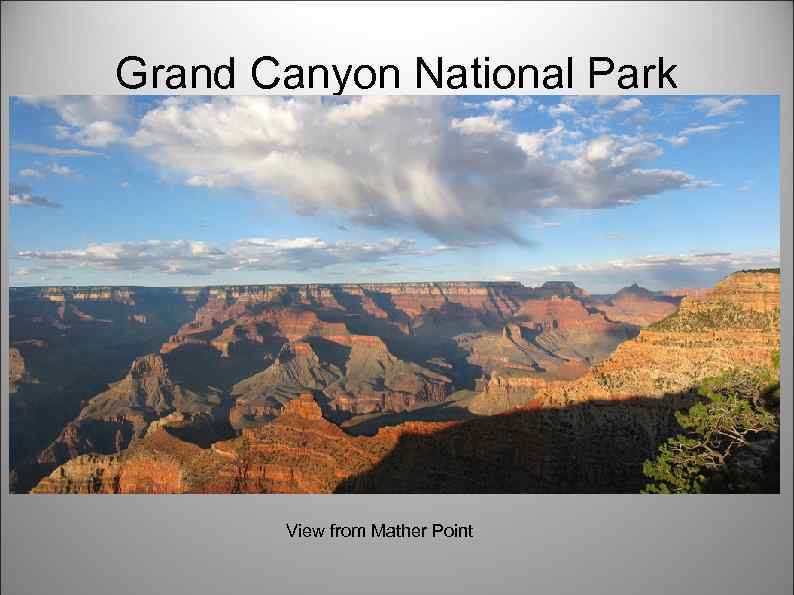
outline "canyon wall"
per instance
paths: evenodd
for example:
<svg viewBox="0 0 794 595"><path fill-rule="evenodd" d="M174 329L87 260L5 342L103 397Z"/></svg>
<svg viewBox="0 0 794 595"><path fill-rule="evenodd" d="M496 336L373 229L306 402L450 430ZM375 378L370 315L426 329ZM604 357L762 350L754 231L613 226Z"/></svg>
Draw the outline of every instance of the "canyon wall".
<svg viewBox="0 0 794 595"><path fill-rule="evenodd" d="M766 272L733 274L704 296L686 296L672 314L648 324L672 303L669 298L631 288L609 303L645 317L642 325L612 320L607 304L568 284L549 284L535 289L509 284L410 284L382 286L308 286L267 289L268 300L239 300L250 291L208 289L205 302L196 297L195 316L162 344L160 352L138 357L121 379L86 402L80 413L43 454L42 464L59 465L36 485L36 492L525 492L636 492L644 483L641 466L663 440L678 430L675 412L694 403L693 387L705 378L733 367L767 366L779 344L779 274ZM456 421L402 421L401 415L416 412L444 415L457 405L451 393L459 387L460 365L480 368L479 389L465 400L468 413ZM336 424L350 415L386 415L396 420L369 435L350 435ZM36 377L36 371L17 359L13 370L18 386ZM405 348L419 340L416 352Z"/></svg>

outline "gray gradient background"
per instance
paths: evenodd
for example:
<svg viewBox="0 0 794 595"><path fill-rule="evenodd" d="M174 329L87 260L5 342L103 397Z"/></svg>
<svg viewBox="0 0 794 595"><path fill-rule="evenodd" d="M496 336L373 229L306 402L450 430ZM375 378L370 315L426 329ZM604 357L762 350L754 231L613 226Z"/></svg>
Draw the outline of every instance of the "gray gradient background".
<svg viewBox="0 0 794 595"><path fill-rule="evenodd" d="M253 57L272 53L284 63L399 63L403 72L401 93L413 92L413 60L418 55L468 63L475 56L490 55L492 63L549 63L573 55L579 67L576 92L588 93L585 67L589 55L610 55L622 63L655 62L659 54L677 64L678 93L769 93L781 96L781 255L783 266L783 320L782 493L778 496L653 497L596 495L412 496L37 496L8 494L8 453L2 453L2 560L3 594L277 593L624 593L779 594L792 592L792 287L791 283L792 245L792 3L674 3L414 5L222 4L25 3L5 2L2 6L2 237L8 232L8 99L10 95L121 93L114 71L119 58L132 53L157 63L219 63L234 54L239 67L236 93L257 92L246 71ZM289 540L284 525L286 521L312 523L389 521L474 523L475 539L462 541ZM2 259L2 446L8 440L7 303L8 271L5 254Z"/></svg>

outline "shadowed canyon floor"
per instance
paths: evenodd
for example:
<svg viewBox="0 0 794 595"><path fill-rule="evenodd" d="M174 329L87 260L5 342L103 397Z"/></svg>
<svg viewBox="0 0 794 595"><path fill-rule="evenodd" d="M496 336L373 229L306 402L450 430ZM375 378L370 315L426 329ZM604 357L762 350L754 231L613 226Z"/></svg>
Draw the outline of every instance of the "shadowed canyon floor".
<svg viewBox="0 0 794 595"><path fill-rule="evenodd" d="M642 463L678 428L674 412L693 403L693 387L705 377L729 368L766 365L779 344L779 273L736 272L708 292L687 290L687 296L656 293L634 286L609 296L592 296L572 284L556 282L533 288L514 283L443 283L224 287L180 289L62 288L13 289L11 305L12 462L14 491L69 493L400 492L636 492L643 486ZM107 369L82 377L65 363L71 357L87 358L82 368L93 367L97 357L107 358ZM104 353L112 342L118 352Z"/></svg>

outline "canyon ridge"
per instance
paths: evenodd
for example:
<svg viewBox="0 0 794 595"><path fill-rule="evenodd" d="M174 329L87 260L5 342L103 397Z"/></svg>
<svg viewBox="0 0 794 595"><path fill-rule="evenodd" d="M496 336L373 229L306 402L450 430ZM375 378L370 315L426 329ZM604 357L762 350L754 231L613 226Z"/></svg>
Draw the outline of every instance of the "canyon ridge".
<svg viewBox="0 0 794 595"><path fill-rule="evenodd" d="M570 282L548 282L536 288L512 282L275 285L174 288L120 287L56 287L10 289L10 366L11 490L22 493L501 492L638 492L644 484L642 465L666 439L681 430L674 414L694 404L700 381L731 369L768 367L779 346L780 294L779 270L737 271L712 288L656 292L634 285L608 295L592 295Z"/></svg>

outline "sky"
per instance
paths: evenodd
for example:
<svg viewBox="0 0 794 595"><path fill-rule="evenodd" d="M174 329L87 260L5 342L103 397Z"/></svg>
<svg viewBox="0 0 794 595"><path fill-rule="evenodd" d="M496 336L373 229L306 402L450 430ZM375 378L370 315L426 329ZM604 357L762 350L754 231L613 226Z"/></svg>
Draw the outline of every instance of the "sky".
<svg viewBox="0 0 794 595"><path fill-rule="evenodd" d="M184 96L28 96L11 98L10 221L8 247L11 285L126 285L181 286L233 284L435 281L518 281L531 286L565 279L598 294L636 283L655 290L710 286L733 270L779 266L779 109L777 96L366 96L362 97Z"/></svg>

